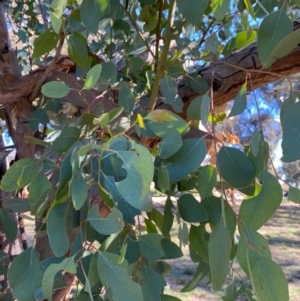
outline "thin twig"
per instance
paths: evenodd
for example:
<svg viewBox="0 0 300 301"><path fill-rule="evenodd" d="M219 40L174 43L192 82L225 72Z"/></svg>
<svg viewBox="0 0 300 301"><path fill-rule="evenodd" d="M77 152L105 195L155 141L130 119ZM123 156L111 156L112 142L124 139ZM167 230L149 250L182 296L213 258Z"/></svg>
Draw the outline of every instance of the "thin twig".
<svg viewBox="0 0 300 301"><path fill-rule="evenodd" d="M122 4L120 4L121 9L123 10L129 19L132 25L143 42L149 52L152 56L155 61L155 55L141 33L140 30L130 14Z"/></svg>
<svg viewBox="0 0 300 301"><path fill-rule="evenodd" d="M41 0L38 0L40 12L41 12L42 17L44 24L47 29L49 28L48 20Z"/></svg>
<svg viewBox="0 0 300 301"><path fill-rule="evenodd" d="M156 72L157 68L157 64L159 56L159 44L161 36L161 28L162 10L163 0L160 0L159 4L159 8L158 21L156 29L156 43L155 48L156 46L155 53L155 67L154 69Z"/></svg>
<svg viewBox="0 0 300 301"><path fill-rule="evenodd" d="M217 156L217 145L215 133L215 128L214 109L214 91L213 87L214 77L214 59L212 62L211 87L210 88L211 100L211 104L212 124L212 130L214 138L213 141L215 153ZM225 229L227 227L225 211L224 194L224 188L222 178L220 172L219 163L217 157L216 158L216 167L220 177L221 195L221 201L222 215L224 226Z"/></svg>
<svg viewBox="0 0 300 301"><path fill-rule="evenodd" d="M64 43L65 37L64 33L62 30L60 33L60 38L56 53L52 61L40 79L37 83L34 89L29 98L30 101L33 101L37 96L39 92L41 87L46 79L50 73L54 68L60 56L61 51Z"/></svg>

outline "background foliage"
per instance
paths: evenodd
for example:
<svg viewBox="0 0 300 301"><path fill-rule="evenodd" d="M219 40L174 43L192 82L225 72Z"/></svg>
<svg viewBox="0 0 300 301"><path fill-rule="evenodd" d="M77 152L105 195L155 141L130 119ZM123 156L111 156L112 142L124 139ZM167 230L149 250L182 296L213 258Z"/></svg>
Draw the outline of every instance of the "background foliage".
<svg viewBox="0 0 300 301"><path fill-rule="evenodd" d="M167 260L182 257L181 245L189 245L191 260L198 264L197 270L181 292L190 292L206 277L215 291L226 289L223 300L235 300L241 296L248 300L289 300L288 285L281 268L274 262L266 240L258 231L272 216L282 201L282 189L271 156L275 154L280 121L283 133L281 161L289 162L299 161L300 105L298 101L297 78L283 75L283 104L271 90L269 98L260 91L248 96L252 89L251 72L266 72L279 59L289 54L300 42L300 29L293 30L293 21L297 20L299 1L276 1L138 0L55 0L51 1L6 1L6 16L12 38L18 45L17 56L24 76L39 66L48 66L62 55L68 55L76 64L75 79L80 85L74 86L67 80L47 79L33 103L34 108L28 124L31 133L40 133L39 138L26 136L27 141L38 145L35 158L21 158L10 167L1 180L1 191L8 193L0 209L0 218L7 241L13 242L17 235L17 222L11 218L12 213L30 212L36 222L34 244L18 255L7 269L8 252L0 252L0 271L8 280L9 288L3 296L9 300L59 300L56 293L74 285L74 300L152 301L156 300L173 301L179 298L164 294L165 276L171 268ZM215 63L252 43L256 43L259 59L264 69L259 70L245 69L243 82L229 111L214 106L214 93L217 89L213 70ZM238 213L233 210L226 197L228 187L242 192L243 200ZM153 180L157 191L166 195L167 199L162 212L153 205L151 186ZM179 91L181 84L197 93L187 109ZM43 255L35 241L38 237L48 237L50 253ZM249 280L241 284L232 265L236 260ZM178 223L180 246L171 241L170 232L174 223ZM207 64L212 70L209 83L196 71ZM300 192L289 177L292 193L290 200L300 203ZM197 132L200 122L208 133ZM71 103L76 98L81 100L81 105ZM195 129L198 136L189 135ZM110 100L104 97L111 92Z"/></svg>

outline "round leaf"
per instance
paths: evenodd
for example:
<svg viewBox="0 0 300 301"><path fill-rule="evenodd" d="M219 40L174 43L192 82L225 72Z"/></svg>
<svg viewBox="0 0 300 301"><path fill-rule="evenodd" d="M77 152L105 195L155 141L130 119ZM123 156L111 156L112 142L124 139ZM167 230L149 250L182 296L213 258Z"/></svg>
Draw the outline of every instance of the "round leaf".
<svg viewBox="0 0 300 301"><path fill-rule="evenodd" d="M51 98L62 98L66 96L67 96L71 89L65 84L61 82L57 81L54 81L47 83L42 86L42 90L41 91L44 96Z"/></svg>

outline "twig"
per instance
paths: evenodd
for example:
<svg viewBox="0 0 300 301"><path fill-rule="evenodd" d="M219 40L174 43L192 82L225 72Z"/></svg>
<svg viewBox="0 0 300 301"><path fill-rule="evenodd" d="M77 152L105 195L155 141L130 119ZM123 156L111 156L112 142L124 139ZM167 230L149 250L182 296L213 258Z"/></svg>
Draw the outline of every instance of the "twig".
<svg viewBox="0 0 300 301"><path fill-rule="evenodd" d="M166 37L164 43L164 44L160 58L158 63L157 70L152 88L152 90L148 107L148 112L152 112L155 107L157 101L157 97L159 92L160 84L161 79L164 73L164 66L166 63L170 45L172 37L173 37L173 29L172 29L174 21L174 17L176 6L176 2L175 0L171 0L170 5L168 17L168 22L166 28Z"/></svg>
<svg viewBox="0 0 300 301"><path fill-rule="evenodd" d="M60 38L56 53L52 61L40 79L37 83L34 89L29 98L30 101L33 101L37 96L39 92L41 87L46 79L50 73L54 68L59 58L64 42L65 36L63 31L61 31L60 34Z"/></svg>
<svg viewBox="0 0 300 301"><path fill-rule="evenodd" d="M137 25L133 19L130 14L122 4L120 4L121 9L123 10L131 22L132 25L143 42L150 54L152 55L153 59L155 59L155 55L148 44L145 40L143 36L140 31L140 30Z"/></svg>
<svg viewBox="0 0 300 301"><path fill-rule="evenodd" d="M48 20L43 6L41 0L38 0L40 10L44 24L47 29L49 28Z"/></svg>

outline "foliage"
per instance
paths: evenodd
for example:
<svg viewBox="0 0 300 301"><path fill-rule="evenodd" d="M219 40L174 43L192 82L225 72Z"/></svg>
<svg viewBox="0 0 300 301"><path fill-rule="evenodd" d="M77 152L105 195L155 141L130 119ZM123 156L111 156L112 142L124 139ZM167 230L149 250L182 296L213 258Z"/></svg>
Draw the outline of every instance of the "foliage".
<svg viewBox="0 0 300 301"><path fill-rule="evenodd" d="M228 145L216 135L216 123L221 123L227 112L217 112L213 107L213 86L198 75L196 71L200 64L211 63L256 41L260 60L265 70L293 50L300 42L299 28L294 32L292 22L297 18L299 2L271 1L169 0L126 0L54 0L51 4L28 1L7 2L12 29L22 46L17 52L24 74L29 72L28 58L32 58L34 64L43 65L55 57L61 38L66 42L63 49L76 63L76 78L82 80L81 88L77 89L65 82L53 80L44 84L29 123L32 132L44 129L44 141L29 140L45 147L35 158L24 158L14 163L1 180L1 189L12 196L4 201L0 216L8 240L13 241L16 236L16 224L9 216L10 209L14 214L29 211L36 221L36 236L48 235L53 256L40 260L38 251L33 246L21 253L12 263L8 271L8 281L14 297L21 301L52 299L53 291L63 287L65 274L75 274L78 282L77 300L151 301L179 299L164 294L165 276L170 268L167 260L180 258L183 254L179 246L170 240L170 232L175 218L180 225L179 244L189 244L192 261L198 263L197 271L181 292L192 291L206 276L216 292L226 287L225 300L236 300L241 294L250 300L288 300L288 285L281 268L273 261L266 241L257 231L269 220L281 203L282 190L277 178L267 169L269 156L268 141L259 121L255 126L250 144L244 148ZM284 101L281 112L283 161L290 162L300 159L299 118L300 107L297 96L290 85L290 96ZM237 95L232 109L226 118L235 117L247 109L247 89L251 89L251 70L245 71L245 81ZM206 138L186 137L193 127L198 127L200 120L210 133L216 164L202 164L207 154ZM187 112L190 123L178 115L184 110L184 102L179 93L177 77L199 95L191 104ZM226 188L235 188L245 195L238 213L228 203L225 192ZM168 196L162 212L153 207L151 185L153 180L156 189ZM112 92L118 104L106 112L101 97L108 91ZM85 108L69 106L66 98L73 92L87 104ZM241 285L233 265L236 258L247 279ZM29 186L29 199L18 198L18 191ZM299 191L294 187L292 201L299 202ZM85 91L93 91L95 98L85 98ZM192 191L200 193L201 201L193 196ZM155 108L159 101L173 110L168 110L166 106ZM140 224L139 215L143 217L145 226ZM177 204L170 201L173 196L177 197ZM171 47L171 40L176 41L176 47ZM76 236L71 238L70 231L76 232Z"/></svg>

